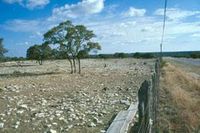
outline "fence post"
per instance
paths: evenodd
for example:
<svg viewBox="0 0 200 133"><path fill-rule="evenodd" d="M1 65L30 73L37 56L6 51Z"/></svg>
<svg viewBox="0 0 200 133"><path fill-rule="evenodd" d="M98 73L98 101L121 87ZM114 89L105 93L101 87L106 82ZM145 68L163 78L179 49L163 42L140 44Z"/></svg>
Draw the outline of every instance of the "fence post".
<svg viewBox="0 0 200 133"><path fill-rule="evenodd" d="M152 76L150 81L146 81L146 79L142 84L138 92L138 96L139 102L138 106L139 116L139 124L140 126L138 132L141 133L147 133L156 132L156 130L158 126L158 121L157 114L158 116L159 96L159 89L160 71L160 62L158 61L156 61L155 66L155 72Z"/></svg>

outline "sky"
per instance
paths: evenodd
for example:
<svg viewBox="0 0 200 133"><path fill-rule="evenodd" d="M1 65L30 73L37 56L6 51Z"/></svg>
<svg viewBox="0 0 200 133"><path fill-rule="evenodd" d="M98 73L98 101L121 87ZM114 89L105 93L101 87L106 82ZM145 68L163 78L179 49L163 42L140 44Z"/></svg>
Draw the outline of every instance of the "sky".
<svg viewBox="0 0 200 133"><path fill-rule="evenodd" d="M43 34L47 32L51 28L66 20L70 20L75 24L82 24L88 27L88 29L93 30L97 37L93 39L102 45L102 50L98 53L104 53L127 52L131 53L136 52L154 52L159 51L159 44L160 46L163 18L164 4L164 0L0 0L0 37L4 38L4 45L9 51L6 56L26 56L26 49L35 44L41 44L43 41ZM168 0L167 15L165 36L163 46L163 51L195 51L200 50L200 0Z"/></svg>

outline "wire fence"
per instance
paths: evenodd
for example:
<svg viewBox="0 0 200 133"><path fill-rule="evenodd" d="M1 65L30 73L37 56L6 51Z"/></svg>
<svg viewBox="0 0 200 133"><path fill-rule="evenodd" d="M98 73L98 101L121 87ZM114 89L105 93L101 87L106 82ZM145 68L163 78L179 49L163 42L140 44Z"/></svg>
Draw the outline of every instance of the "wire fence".
<svg viewBox="0 0 200 133"><path fill-rule="evenodd" d="M159 127L159 122L157 116L158 116L159 100L159 91L160 73L160 60L157 60L155 64L155 72L152 76L151 80L147 81L144 81L141 86L138 93L139 105L138 103L139 120L139 124L138 133L152 133L156 132L158 125Z"/></svg>

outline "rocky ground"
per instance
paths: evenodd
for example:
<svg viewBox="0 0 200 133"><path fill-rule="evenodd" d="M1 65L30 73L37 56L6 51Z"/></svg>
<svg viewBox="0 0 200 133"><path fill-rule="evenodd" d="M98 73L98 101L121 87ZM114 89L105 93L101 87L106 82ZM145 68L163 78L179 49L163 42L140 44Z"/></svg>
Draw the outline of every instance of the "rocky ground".
<svg viewBox="0 0 200 133"><path fill-rule="evenodd" d="M137 98L137 91L142 81L149 78L152 72L154 61L150 60L122 59L117 59L97 60L91 59L82 61L82 75L74 74L69 74L69 65L66 60L46 61L44 65L40 66L34 62L28 61L18 63L14 62L0 63L0 132L6 132L20 133L24 132L31 133L42 133L48 132L52 133L61 132L80 133L88 133L105 132L113 118L120 110L127 109L131 102L135 102Z"/></svg>

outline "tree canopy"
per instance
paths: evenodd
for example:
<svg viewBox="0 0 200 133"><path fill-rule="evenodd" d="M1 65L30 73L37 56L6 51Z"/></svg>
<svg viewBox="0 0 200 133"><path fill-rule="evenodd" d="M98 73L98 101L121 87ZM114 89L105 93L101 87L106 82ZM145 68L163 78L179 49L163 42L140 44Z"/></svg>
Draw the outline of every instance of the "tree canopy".
<svg viewBox="0 0 200 133"><path fill-rule="evenodd" d="M42 60L47 59L51 56L52 51L50 46L46 43L45 43L41 45L35 45L30 47L27 51L27 58L30 59L39 61L40 66L42 64Z"/></svg>
<svg viewBox="0 0 200 133"><path fill-rule="evenodd" d="M92 51L96 51L101 49L101 47L98 42L93 42L92 39L96 37L92 30L88 30L84 25L73 25L71 21L67 21L60 23L58 26L54 27L44 34L44 37L45 43L50 44L59 44L59 46L58 50L60 51L61 55L67 58L70 63L71 67L71 73L76 72L76 60L78 61L79 69L79 73L81 72L80 61L80 59L85 57Z"/></svg>

